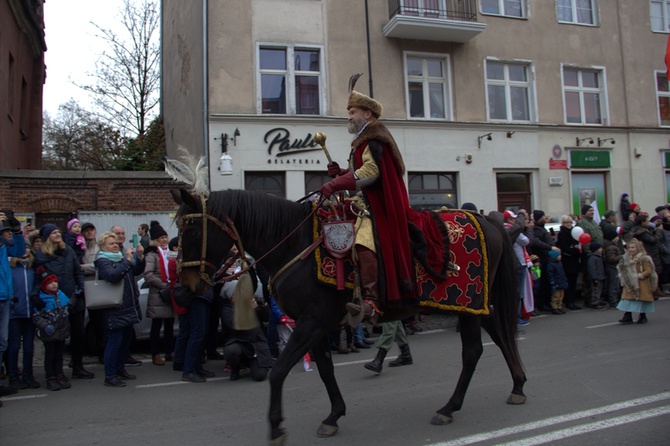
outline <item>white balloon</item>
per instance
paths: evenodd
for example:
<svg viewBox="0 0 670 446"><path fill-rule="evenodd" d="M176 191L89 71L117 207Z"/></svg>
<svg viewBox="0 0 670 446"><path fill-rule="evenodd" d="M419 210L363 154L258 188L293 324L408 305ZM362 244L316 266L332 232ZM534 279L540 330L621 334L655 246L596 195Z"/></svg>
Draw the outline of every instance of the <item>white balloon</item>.
<svg viewBox="0 0 670 446"><path fill-rule="evenodd" d="M579 241L580 236L584 233L584 231L581 227L575 226L571 231L571 236L572 236L574 240Z"/></svg>

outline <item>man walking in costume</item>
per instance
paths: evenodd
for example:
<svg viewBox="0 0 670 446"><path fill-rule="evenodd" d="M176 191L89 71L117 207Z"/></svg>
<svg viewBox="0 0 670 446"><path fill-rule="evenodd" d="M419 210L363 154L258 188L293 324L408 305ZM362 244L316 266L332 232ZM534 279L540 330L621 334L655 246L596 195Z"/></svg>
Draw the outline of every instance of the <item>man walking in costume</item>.
<svg viewBox="0 0 670 446"><path fill-rule="evenodd" d="M414 298L413 269L408 227L409 200L403 177L405 170L404 162L396 143L386 126L378 120L382 112L382 105L377 101L353 89L357 76L350 80L348 106L348 131L355 135L349 159L349 170L343 169L335 162L328 163L328 174L334 179L322 186L320 192L327 197L340 190L358 190L371 215L360 217L355 225L357 229L355 242L364 308L355 303L347 303L347 311L354 317L363 311L364 316L375 322L380 314L380 295L386 299L385 308L401 307L403 300Z"/></svg>

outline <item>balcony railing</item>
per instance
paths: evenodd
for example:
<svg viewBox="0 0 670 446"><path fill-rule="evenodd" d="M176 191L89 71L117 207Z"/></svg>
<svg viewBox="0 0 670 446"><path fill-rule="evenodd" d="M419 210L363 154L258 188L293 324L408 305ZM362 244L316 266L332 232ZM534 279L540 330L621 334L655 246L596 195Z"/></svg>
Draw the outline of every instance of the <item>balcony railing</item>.
<svg viewBox="0 0 670 446"><path fill-rule="evenodd" d="M388 0L390 20L383 28L384 36L389 37L407 39L416 39L437 41L466 42L481 32L486 28L486 24L477 21L477 0Z"/></svg>

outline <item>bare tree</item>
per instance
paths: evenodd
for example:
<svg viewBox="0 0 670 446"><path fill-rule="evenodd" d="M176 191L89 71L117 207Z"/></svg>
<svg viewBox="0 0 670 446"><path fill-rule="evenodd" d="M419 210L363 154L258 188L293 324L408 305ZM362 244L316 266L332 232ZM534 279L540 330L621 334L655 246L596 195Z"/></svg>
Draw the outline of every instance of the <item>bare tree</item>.
<svg viewBox="0 0 670 446"><path fill-rule="evenodd" d="M43 123L43 149L42 168L46 170L113 170L124 154L126 141L122 136L119 131L106 124L86 110L73 100L59 106L58 115L54 118L45 113Z"/></svg>
<svg viewBox="0 0 670 446"><path fill-rule="evenodd" d="M144 134L150 121L157 116L160 96L160 55L159 30L160 18L157 1L152 0L125 0L120 10L120 20L124 30L121 36L109 28L105 28L91 21L100 33L95 36L106 42L108 50L104 51L96 63L95 73L88 75L96 81L93 85L77 85L92 94L94 104L99 108L94 112L121 131L125 136L134 137Z"/></svg>

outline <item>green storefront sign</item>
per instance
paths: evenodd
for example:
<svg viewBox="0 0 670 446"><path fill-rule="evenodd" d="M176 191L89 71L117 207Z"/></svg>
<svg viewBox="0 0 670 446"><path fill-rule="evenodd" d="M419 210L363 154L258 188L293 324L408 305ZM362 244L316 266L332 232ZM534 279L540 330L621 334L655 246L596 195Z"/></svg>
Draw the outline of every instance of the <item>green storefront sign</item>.
<svg viewBox="0 0 670 446"><path fill-rule="evenodd" d="M570 168L607 168L611 167L611 159L609 151L576 150L570 152Z"/></svg>
<svg viewBox="0 0 670 446"><path fill-rule="evenodd" d="M670 151L667 151L663 153L664 161L664 167L670 167Z"/></svg>

